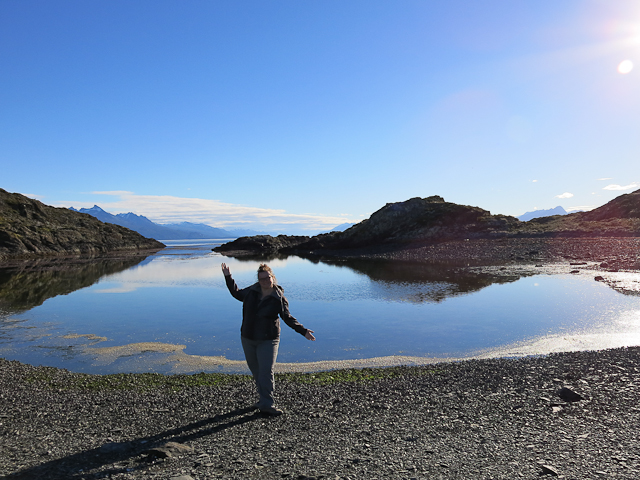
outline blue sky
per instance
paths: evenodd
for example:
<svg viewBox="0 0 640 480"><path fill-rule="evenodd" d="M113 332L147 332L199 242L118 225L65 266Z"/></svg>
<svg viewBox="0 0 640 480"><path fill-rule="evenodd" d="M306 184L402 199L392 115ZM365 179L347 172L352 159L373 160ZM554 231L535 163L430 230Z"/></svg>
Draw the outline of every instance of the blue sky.
<svg viewBox="0 0 640 480"><path fill-rule="evenodd" d="M97 204L111 213L135 212L160 223L195 221L225 228L259 228L286 233L317 233L344 222L358 222L388 203L440 194L448 201L515 216L560 205L569 210L593 208L640 187L640 1L541 0L363 1L239 1L152 0L67 1L0 0L0 188L29 195L50 205L81 208Z"/></svg>

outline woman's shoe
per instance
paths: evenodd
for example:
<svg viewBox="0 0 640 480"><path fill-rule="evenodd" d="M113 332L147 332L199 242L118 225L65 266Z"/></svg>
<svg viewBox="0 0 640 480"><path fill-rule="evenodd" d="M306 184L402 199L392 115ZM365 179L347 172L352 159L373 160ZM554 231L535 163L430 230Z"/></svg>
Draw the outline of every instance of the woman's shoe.
<svg viewBox="0 0 640 480"><path fill-rule="evenodd" d="M279 416L285 413L281 410L273 406L270 407L261 407L260 410L261 413L266 414L272 416Z"/></svg>

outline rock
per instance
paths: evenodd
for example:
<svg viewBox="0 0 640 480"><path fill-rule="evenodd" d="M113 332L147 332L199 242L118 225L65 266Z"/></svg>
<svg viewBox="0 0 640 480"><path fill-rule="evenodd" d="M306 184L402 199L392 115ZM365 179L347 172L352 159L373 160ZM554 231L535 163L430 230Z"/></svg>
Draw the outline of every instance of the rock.
<svg viewBox="0 0 640 480"><path fill-rule="evenodd" d="M600 276L596 276L595 278L594 276L594 280L597 281L604 281L604 277Z"/></svg>
<svg viewBox="0 0 640 480"><path fill-rule="evenodd" d="M558 392L558 396L563 400L567 402L575 402L580 401L585 399L581 395L567 387L562 387Z"/></svg>
<svg viewBox="0 0 640 480"><path fill-rule="evenodd" d="M541 471L542 469L541 475L546 475L559 476L559 472L552 466L548 465L544 464L546 465L541 465Z"/></svg>
<svg viewBox="0 0 640 480"><path fill-rule="evenodd" d="M177 457L186 454L193 453L193 448L186 445L175 442L168 442L164 444L164 445L150 449L142 453L146 454L151 457L160 458L164 458Z"/></svg>

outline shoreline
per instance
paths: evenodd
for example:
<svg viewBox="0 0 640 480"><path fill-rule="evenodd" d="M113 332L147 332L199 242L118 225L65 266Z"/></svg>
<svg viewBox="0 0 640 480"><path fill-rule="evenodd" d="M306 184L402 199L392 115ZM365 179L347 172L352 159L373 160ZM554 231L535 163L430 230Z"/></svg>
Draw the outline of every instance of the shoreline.
<svg viewBox="0 0 640 480"><path fill-rule="evenodd" d="M418 262L449 263L463 267L489 267L499 265L545 264L580 262L592 262L597 264L596 269L603 271L640 270L640 237L505 237L492 239L451 240L423 245L383 246L367 249L358 249L339 251L321 250L310 252L310 256L321 259L360 258ZM240 252L223 252L223 254L236 253Z"/></svg>
<svg viewBox="0 0 640 480"><path fill-rule="evenodd" d="M468 360L426 366L334 371L321 374L282 374L277 377L277 400L286 415L269 419L248 408L254 401L254 387L249 376L129 374L123 375L84 375L48 367L37 367L0 359L0 475L17 479L165 479L174 478L277 479L403 479L538 478L545 476L571 479L594 478L637 478L640 474L640 408L636 405L640 390L640 346L609 350L576 352L515 359ZM563 386L583 396L583 400L569 403L558 395Z"/></svg>

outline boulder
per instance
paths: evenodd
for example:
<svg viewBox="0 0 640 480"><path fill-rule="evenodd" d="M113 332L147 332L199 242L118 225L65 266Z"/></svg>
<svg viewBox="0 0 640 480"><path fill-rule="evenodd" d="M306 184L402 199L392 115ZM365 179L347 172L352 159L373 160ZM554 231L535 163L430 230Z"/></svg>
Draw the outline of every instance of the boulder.
<svg viewBox="0 0 640 480"><path fill-rule="evenodd" d="M151 457L158 458L165 458L176 457L187 454L193 453L193 448L186 445L175 442L168 442L160 446L142 452Z"/></svg>

